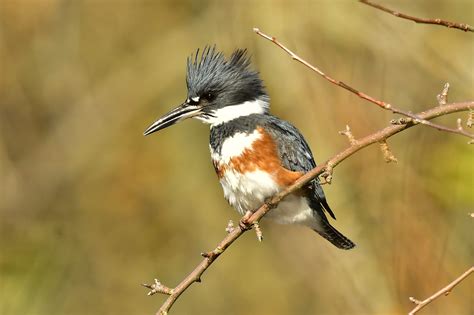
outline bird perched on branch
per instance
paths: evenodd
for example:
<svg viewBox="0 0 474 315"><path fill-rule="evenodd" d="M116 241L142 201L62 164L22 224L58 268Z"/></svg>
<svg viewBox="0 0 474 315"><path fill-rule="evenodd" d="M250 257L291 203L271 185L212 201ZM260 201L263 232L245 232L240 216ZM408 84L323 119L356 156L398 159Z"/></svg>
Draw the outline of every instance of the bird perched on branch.
<svg viewBox="0 0 474 315"><path fill-rule="evenodd" d="M147 135L189 118L195 118L210 125L210 143L211 159L227 200L242 216L256 210L269 198L291 184L303 174L316 166L310 148L298 129L289 123L274 116L269 113L269 99L258 73L250 68L250 59L244 50L236 49L228 59L213 47L205 47L200 55L199 50L187 59L187 75L186 80L188 92L186 100L182 104L154 122L143 134ZM352 249L355 244L339 232L329 223L325 212L335 219L334 214L328 204L317 177L298 191L287 196L265 216L283 224L301 224L309 227L339 248Z"/></svg>

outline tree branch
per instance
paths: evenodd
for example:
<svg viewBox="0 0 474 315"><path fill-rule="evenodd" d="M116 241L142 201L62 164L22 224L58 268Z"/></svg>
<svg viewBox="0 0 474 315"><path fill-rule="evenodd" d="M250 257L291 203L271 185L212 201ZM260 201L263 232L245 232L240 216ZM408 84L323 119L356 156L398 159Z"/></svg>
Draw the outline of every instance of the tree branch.
<svg viewBox="0 0 474 315"><path fill-rule="evenodd" d="M459 134L474 140L474 135L463 130L460 130L456 128L451 128L430 122L407 111L402 110L390 104L380 100L375 99L375 98L360 91L352 87L341 81L334 79L296 54L280 42L274 37L261 32L258 28L253 28L254 32L278 46L288 54L292 59L301 63L323 77L330 82L347 90L361 98L366 100L380 107L393 113L402 115L411 118L415 124L419 123L442 131ZM445 90L441 93L443 94Z"/></svg>
<svg viewBox="0 0 474 315"><path fill-rule="evenodd" d="M474 272L474 267L472 267L469 269L456 279L448 285L426 299L422 301L420 301L412 297L409 298L410 302L411 301L417 305L409 314L409 315L413 315L439 297L443 295L448 295L452 290L452 289L466 278L473 272Z"/></svg>
<svg viewBox="0 0 474 315"><path fill-rule="evenodd" d="M473 139L474 135L468 133L461 128L455 129L432 123L428 120L441 116L461 111L471 111L474 106L474 101L446 104L449 85L446 85L438 99L440 105L428 110L415 114L401 110L385 102L376 99L355 89L341 81L332 78L294 53L274 38L262 33L259 29L253 28L257 34L271 41L285 51L295 60L303 64L329 81L384 109L389 110L394 113L409 117L392 121L392 125L360 139L355 139L348 126L341 134L346 135L350 142L350 146L302 176L291 185L274 196L254 212L248 212L241 220L239 226L234 228L230 222L226 229L228 235L210 252L200 254L205 258L174 288L169 288L163 285L156 279L154 284L150 285L144 284L144 286L150 289L149 295L161 293L169 296L159 309L156 315L166 315L173 305L181 295L185 291L195 282L201 282L201 277L210 266L232 243L253 226L269 211L277 206L281 200L291 193L296 191L318 176L324 177L327 183L331 181L333 168L343 161L363 148L375 143L380 143L386 162L396 161L385 140L398 133L420 123L442 131L458 134Z"/></svg>
<svg viewBox="0 0 474 315"><path fill-rule="evenodd" d="M267 212L276 207L281 200L289 194L299 189L313 179L324 172L331 173L333 168L346 159L360 150L372 144L381 142L400 132L416 125L412 120L404 124L391 125L369 135L359 139L351 141L351 145L328 160L302 176L291 185L279 193L275 195L252 214L246 221L247 227L259 221ZM249 229L238 226L229 230L228 235L219 243L215 249L208 253L203 254L204 258L194 269L191 273L182 280L175 288L171 289L162 285L158 280L155 280L156 288L152 285L144 285L157 292L165 294L169 296L157 313L157 315L166 315L170 309L183 292L195 282L201 282L201 276L218 257L237 239ZM427 120L453 113L463 111L468 111L474 107L474 101L465 101L467 102L454 103L438 106L415 115L423 120Z"/></svg>
<svg viewBox="0 0 474 315"><path fill-rule="evenodd" d="M397 17L413 21L414 22L424 24L431 24L445 26L445 27L458 29L466 32L471 31L469 32L474 32L474 27L467 24L454 22L438 19L430 19L420 18L401 13L388 8L381 5L368 0L358 0L362 3L383 11L393 15Z"/></svg>

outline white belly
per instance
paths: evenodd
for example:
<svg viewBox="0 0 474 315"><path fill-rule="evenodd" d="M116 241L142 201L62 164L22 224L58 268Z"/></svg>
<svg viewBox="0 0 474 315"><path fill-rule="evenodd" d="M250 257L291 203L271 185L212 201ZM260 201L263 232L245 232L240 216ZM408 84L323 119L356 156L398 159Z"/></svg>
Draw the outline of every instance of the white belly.
<svg viewBox="0 0 474 315"><path fill-rule="evenodd" d="M232 159L238 157L246 151L252 149L252 144L262 136L257 130L251 133L237 133L233 136L225 140L219 153L215 152L211 149L211 157L218 173L225 197L231 205L242 215L249 211L256 211L265 201L265 200L279 192L282 188L269 173L259 170L246 171L243 173L236 171L232 166ZM295 195L289 195L279 203L278 207L270 211L266 216L282 224L302 224L314 227L317 222L314 217L312 209L307 204L306 198Z"/></svg>
<svg viewBox="0 0 474 315"><path fill-rule="evenodd" d="M242 215L249 211L255 211L264 203L266 199L279 192L281 189L270 176L269 174L261 171L250 172L243 174L233 171L228 170L220 180L224 192L224 196L233 207ZM302 224L315 228L317 223L313 215L313 211L309 206L305 198L300 196L291 194L283 199L276 208L273 209L265 216L281 224Z"/></svg>
<svg viewBox="0 0 474 315"><path fill-rule="evenodd" d="M220 180L221 185L222 185L225 197L232 206L242 215L247 211L254 211L263 204L266 198L270 197L279 191L279 187L269 175L270 174L260 171L255 171L242 174L233 170L226 170L223 176Z"/></svg>
<svg viewBox="0 0 474 315"><path fill-rule="evenodd" d="M281 224L300 224L308 226L314 229L319 226L318 221L318 217L313 215L313 210L309 206L307 202L306 198L296 195L291 194L286 197L278 204L277 208L272 209L265 217L273 220Z"/></svg>

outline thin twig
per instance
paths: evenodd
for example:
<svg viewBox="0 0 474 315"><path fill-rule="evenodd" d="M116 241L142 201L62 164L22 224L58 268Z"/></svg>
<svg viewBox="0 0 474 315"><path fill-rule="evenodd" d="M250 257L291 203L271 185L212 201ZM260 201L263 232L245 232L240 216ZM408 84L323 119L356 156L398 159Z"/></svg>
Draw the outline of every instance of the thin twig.
<svg viewBox="0 0 474 315"><path fill-rule="evenodd" d="M381 5L368 0L358 0L362 3L383 11L393 15L397 17L413 21L414 22L424 24L431 24L445 26L445 27L458 29L466 32L471 31L469 32L474 32L474 27L464 23L460 23L448 21L440 19L432 19L420 18L401 13L388 8Z"/></svg>
<svg viewBox="0 0 474 315"><path fill-rule="evenodd" d="M466 278L473 272L474 272L474 267L472 267L469 269L456 279L448 285L443 288L429 297L422 301L420 301L412 297L409 298L409 300L417 305L409 314L409 315L413 315L439 297L443 295L447 295L452 291L454 287L464 280Z"/></svg>
<svg viewBox="0 0 474 315"><path fill-rule="evenodd" d="M167 295L171 295L173 293L173 289L171 289L163 285L158 279L154 279L154 283L152 284L143 284L141 285L151 290L148 293L149 296L159 293Z"/></svg>
<svg viewBox="0 0 474 315"><path fill-rule="evenodd" d="M339 134L342 135L346 136L348 139L350 144L352 145L356 145L357 143L356 139L355 138L352 133L351 129L350 129L349 125L346 125L346 129L342 131L339 131Z"/></svg>
<svg viewBox="0 0 474 315"><path fill-rule="evenodd" d="M247 224L251 225L261 219L267 212L276 207L281 200L289 194L301 188L313 179L324 172L332 173L332 169L344 160L364 148L370 145L387 139L400 132L416 125L412 121L406 124L398 125L391 125L360 139L322 164L318 166L302 176L291 185L279 193L275 195L246 219ZM237 239L248 230L240 226L232 229L218 245L215 249L208 253L203 254L204 258L176 287L171 290L171 294L160 308L156 315L166 315L170 309L183 292L195 282L200 282L203 274L216 259ZM442 106L437 106L426 111L418 113L417 116L424 120L431 119L453 113L463 111L467 111L474 106L474 101L447 104Z"/></svg>
<svg viewBox="0 0 474 315"><path fill-rule="evenodd" d="M280 42L274 37L261 32L258 28L253 28L254 32L278 46L288 54L292 59L297 61L314 71L330 82L343 88L353 93L359 97L368 101L380 107L393 113L402 115L413 119L413 123L419 123L434 128L438 130L457 134L465 136L471 139L474 139L474 135L465 131L461 131L455 128L451 128L430 122L428 120L418 117L410 112L402 110L390 104L380 100L375 99L375 98L360 91L352 87L341 81L334 79L323 72L318 68L314 66L296 54Z"/></svg>
<svg viewBox="0 0 474 315"><path fill-rule="evenodd" d="M384 140L380 141L380 147L384 157L385 162L389 163L392 162L397 163L398 161L396 157L394 155L387 143L386 139L385 138Z"/></svg>
<svg viewBox="0 0 474 315"><path fill-rule="evenodd" d="M258 222L258 221L253 223L253 227L255 230L258 241L261 242L263 241L263 233Z"/></svg>
<svg viewBox="0 0 474 315"><path fill-rule="evenodd" d="M474 124L474 109L470 109L468 115L468 117L466 123L467 127L472 128L472 127Z"/></svg>
<svg viewBox="0 0 474 315"><path fill-rule="evenodd" d="M230 219L225 230L227 233L231 233L234 228L235 228L234 225L233 221L231 220Z"/></svg>
<svg viewBox="0 0 474 315"><path fill-rule="evenodd" d="M437 95L437 98L439 105L445 105L448 101L448 94L450 86L449 83L445 83L443 89L440 94Z"/></svg>

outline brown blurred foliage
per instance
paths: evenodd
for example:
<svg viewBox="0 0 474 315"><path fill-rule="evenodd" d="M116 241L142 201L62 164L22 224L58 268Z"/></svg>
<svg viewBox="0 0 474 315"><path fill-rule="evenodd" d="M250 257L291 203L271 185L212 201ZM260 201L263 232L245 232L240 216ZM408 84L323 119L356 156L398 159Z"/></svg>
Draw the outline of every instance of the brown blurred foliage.
<svg viewBox="0 0 474 315"><path fill-rule="evenodd" d="M197 48L214 43L228 54L236 47L248 48L272 98L273 113L296 124L305 135L319 162L347 146L347 139L336 134L348 123L357 137L387 125L392 115L319 78L251 31L254 26L271 33L321 69L367 93L414 112L436 104L436 95L447 80L451 85L450 101L473 99L474 48L472 34L437 26L420 25L399 19L353 1L119 1L0 0L0 314L153 314L165 297L147 297L139 284L156 277L172 287L201 260L198 253L211 248L223 237L227 220L239 218L225 201L208 157L208 127L191 120L144 139L142 132L149 123L185 98L185 58ZM265 241L260 245L250 233L238 241L204 276L202 284L193 286L172 309L177 314L401 314L413 307L407 297L423 298L448 283L472 264L474 244L473 222L466 213L473 212L473 152L464 138L417 126L389 140L399 164L386 164L376 146L358 153L335 170L333 185L324 188L338 219L335 225L359 245L351 252L338 250L308 229L263 223ZM383 1L395 9L422 17L437 17L474 24L473 1L425 1ZM424 314L474 314L472 278L424 310ZM454 127L456 115L438 120Z"/></svg>

